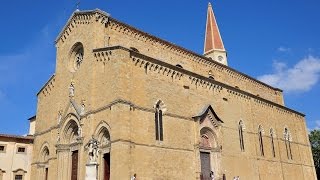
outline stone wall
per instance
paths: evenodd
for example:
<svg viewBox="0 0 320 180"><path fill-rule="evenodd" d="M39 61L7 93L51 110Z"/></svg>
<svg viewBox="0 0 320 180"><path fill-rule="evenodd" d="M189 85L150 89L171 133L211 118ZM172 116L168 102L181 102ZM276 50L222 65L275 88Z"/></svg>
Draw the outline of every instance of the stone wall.
<svg viewBox="0 0 320 180"><path fill-rule="evenodd" d="M238 175L243 179L277 179L282 180L297 177L301 179L315 179L315 173L303 114L282 106L283 104L281 91L260 83L227 67L219 64L140 32L111 19L98 11L80 12L70 19L57 40L57 58L56 73L38 93L37 119L32 170L32 178L36 179L44 177L44 167L49 167L49 180L70 179L71 157L71 149L79 149L79 179L85 179L85 165L88 159L87 151L84 147L100 125L105 123L108 128L111 140L111 179L127 179L136 172L139 179L198 179L200 170L199 155L199 122L192 117L199 115L207 105L211 105L223 122L221 128L221 151L212 153L221 155L218 175L226 174L228 179ZM160 99L167 106L163 119L164 141L155 141L154 106ZM70 69L72 49L79 41L84 47L84 59L79 70ZM70 121L76 122L81 134L76 143L70 144L65 143L64 130ZM292 160L288 158L284 140L284 128L288 128L291 135ZM245 152L240 151L238 125L241 119L245 126L244 134ZM259 124L264 130L263 138L265 155L260 155L258 132ZM270 128L275 129L275 157L273 157L271 143ZM46 146L51 153L45 162L42 158L42 153ZM74 84L74 97L69 97L69 85ZM208 78L209 69L213 72L214 79ZM184 69L178 68L175 64L180 64ZM82 104L85 110L79 113ZM129 47L137 48L140 53L135 50Z"/></svg>

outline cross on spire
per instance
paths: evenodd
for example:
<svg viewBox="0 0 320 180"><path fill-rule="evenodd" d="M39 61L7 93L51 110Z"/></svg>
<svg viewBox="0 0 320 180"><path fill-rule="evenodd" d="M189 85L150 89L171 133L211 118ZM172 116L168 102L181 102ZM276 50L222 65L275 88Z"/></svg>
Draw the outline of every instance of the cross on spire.
<svg viewBox="0 0 320 180"><path fill-rule="evenodd" d="M80 1L81 0L78 0L76 4L76 11L79 11Z"/></svg>

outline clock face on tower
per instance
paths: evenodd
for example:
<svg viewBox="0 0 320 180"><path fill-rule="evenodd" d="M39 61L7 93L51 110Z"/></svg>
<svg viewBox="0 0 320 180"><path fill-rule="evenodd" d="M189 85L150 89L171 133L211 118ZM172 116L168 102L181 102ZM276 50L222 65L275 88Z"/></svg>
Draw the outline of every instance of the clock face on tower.
<svg viewBox="0 0 320 180"><path fill-rule="evenodd" d="M222 62L224 58L222 56L218 56L218 61L221 62Z"/></svg>

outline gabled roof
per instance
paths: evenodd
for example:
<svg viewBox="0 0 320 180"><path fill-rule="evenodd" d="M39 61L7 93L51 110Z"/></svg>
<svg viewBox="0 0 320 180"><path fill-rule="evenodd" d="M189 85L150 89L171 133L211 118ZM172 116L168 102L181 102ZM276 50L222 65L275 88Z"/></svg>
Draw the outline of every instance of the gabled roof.
<svg viewBox="0 0 320 180"><path fill-rule="evenodd" d="M196 119L200 119L198 120L201 121L206 117L209 112L211 112L214 116L219 122L223 123L223 122L218 116L214 110L211 105L207 105L206 107L205 105L205 109L204 107L201 112L197 115L192 118Z"/></svg>
<svg viewBox="0 0 320 180"><path fill-rule="evenodd" d="M98 13L107 17L108 17L111 15L97 8L93 10L85 10L81 11L77 10L73 12L71 16L69 18L67 22L58 35L55 41L55 43L57 43L59 39L60 39L63 34L65 30L71 22L74 16L75 17L76 15L83 14L93 14Z"/></svg>

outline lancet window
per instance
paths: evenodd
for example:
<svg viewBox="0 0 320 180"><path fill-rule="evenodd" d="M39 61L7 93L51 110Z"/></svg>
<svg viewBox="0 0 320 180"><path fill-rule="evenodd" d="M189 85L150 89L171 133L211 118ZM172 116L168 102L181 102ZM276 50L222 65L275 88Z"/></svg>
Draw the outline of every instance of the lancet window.
<svg viewBox="0 0 320 180"><path fill-rule="evenodd" d="M162 101L158 101L158 102L155 107L155 132L156 140L163 141L163 108L162 110L161 105Z"/></svg>
<svg viewBox="0 0 320 180"><path fill-rule="evenodd" d="M258 132L259 140L260 154L262 156L264 156L264 152L263 137L263 128L260 126L259 125Z"/></svg>
<svg viewBox="0 0 320 180"><path fill-rule="evenodd" d="M289 130L286 128L285 127L284 134L284 138L286 149L288 159L292 159L291 160L293 159L292 155L291 144L291 140L292 140Z"/></svg>
<svg viewBox="0 0 320 180"><path fill-rule="evenodd" d="M273 157L276 157L275 150L274 140L275 136L274 130L271 128L270 130L271 144L271 148Z"/></svg>
<svg viewBox="0 0 320 180"><path fill-rule="evenodd" d="M240 148L243 153L245 150L244 140L243 133L244 127L242 119L240 122L239 120L238 128L239 134Z"/></svg>

